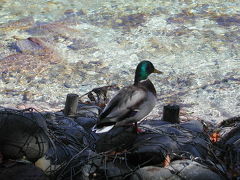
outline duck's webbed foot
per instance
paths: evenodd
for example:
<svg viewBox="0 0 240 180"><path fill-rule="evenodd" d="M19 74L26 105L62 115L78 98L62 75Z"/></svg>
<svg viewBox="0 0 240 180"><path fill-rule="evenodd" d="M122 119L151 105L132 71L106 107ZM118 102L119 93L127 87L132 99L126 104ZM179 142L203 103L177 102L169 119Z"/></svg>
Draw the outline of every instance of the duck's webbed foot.
<svg viewBox="0 0 240 180"><path fill-rule="evenodd" d="M145 131L142 129L138 128L137 122L135 122L134 125L134 132L139 133L143 133Z"/></svg>

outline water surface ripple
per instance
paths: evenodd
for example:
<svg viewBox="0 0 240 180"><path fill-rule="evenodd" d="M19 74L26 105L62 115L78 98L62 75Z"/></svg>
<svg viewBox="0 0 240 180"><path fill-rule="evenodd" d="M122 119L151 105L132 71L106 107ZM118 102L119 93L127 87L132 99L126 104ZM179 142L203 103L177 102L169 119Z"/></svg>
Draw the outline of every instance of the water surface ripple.
<svg viewBox="0 0 240 180"><path fill-rule="evenodd" d="M162 76L152 75L150 78L155 85L158 93L158 104L151 115L157 115L162 113L162 106L171 103L176 103L181 105L183 117L193 119L202 119L216 123L233 116L239 115L240 109L240 20L240 1L206 0L201 1L187 0L161 1L147 0L136 0L132 1L118 0L98 0L55 0L47 1L43 0L31 1L0 0L0 64L1 68L0 85L0 104L4 106L20 106L24 104L34 105L45 110L51 108L62 108L66 97L67 93L83 94L95 87L116 84L123 86L131 84L133 80L135 67L142 60L151 60L157 69L165 72Z"/></svg>

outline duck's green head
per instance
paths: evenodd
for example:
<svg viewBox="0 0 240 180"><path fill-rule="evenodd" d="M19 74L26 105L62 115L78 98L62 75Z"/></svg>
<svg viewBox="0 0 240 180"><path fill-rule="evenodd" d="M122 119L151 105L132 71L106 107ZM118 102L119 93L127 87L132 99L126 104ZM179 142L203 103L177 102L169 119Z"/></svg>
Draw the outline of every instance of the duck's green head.
<svg viewBox="0 0 240 180"><path fill-rule="evenodd" d="M141 61L138 65L136 69L135 76L135 80L134 84L136 84L142 80L146 80L151 73L155 73L162 74L162 72L154 68L153 64L149 61Z"/></svg>

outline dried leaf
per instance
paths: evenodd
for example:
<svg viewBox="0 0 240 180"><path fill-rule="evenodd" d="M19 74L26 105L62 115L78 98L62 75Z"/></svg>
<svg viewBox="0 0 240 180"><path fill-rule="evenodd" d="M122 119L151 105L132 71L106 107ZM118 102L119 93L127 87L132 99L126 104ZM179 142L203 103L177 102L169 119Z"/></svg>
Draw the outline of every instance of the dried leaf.
<svg viewBox="0 0 240 180"><path fill-rule="evenodd" d="M210 140L214 143L218 142L220 139L220 134L217 132L215 132L210 135Z"/></svg>
<svg viewBox="0 0 240 180"><path fill-rule="evenodd" d="M169 155L166 155L165 159L163 163L163 167L165 167L169 166L169 165L171 161L171 159Z"/></svg>

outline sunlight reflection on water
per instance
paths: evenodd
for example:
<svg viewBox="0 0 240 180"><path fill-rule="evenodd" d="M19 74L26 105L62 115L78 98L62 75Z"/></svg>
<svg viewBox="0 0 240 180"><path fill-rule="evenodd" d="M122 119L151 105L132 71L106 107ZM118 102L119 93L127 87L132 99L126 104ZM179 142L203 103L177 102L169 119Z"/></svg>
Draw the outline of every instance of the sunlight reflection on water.
<svg viewBox="0 0 240 180"><path fill-rule="evenodd" d="M1 65L10 71L18 69L17 73L8 74L0 78L1 94L1 104L18 104L23 102L23 93L30 92L27 102L37 104L42 101L62 107L67 93L73 92L82 94L97 86L102 86L114 83L121 86L130 84L133 78L135 66L139 61L147 59L153 62L157 68L165 72L162 77L155 76L151 77L157 89L160 100L154 113L158 113L162 106L168 103L176 103L181 104L184 111L201 119L216 120L222 120L231 116L238 115L240 110L239 101L240 64L239 49L240 36L239 35L240 17L238 13L240 9L240 2L212 1L155 1L151 0L125 1L81 1L77 0L65 1L61 0L49 1L17 1L9 0L0 2L0 32L1 37L0 50ZM30 46L28 41L21 41L34 36L40 44ZM20 68L14 67L22 63L26 67L24 71ZM36 49L44 49L44 55L39 53ZM16 63L9 63L13 56ZM18 47L20 51L13 47L14 42ZM55 62L48 65L48 61Z"/></svg>

